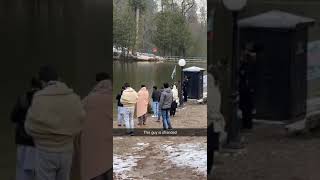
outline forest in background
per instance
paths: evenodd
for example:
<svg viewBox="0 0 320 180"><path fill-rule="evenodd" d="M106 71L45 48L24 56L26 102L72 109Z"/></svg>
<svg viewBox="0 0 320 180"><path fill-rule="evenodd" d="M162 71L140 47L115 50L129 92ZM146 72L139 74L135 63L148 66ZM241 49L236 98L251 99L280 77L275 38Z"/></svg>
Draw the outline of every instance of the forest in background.
<svg viewBox="0 0 320 180"><path fill-rule="evenodd" d="M158 48L156 55L164 56L203 57L207 57L207 17L206 0L113 0L113 45L120 49L134 52L151 53L154 48Z"/></svg>

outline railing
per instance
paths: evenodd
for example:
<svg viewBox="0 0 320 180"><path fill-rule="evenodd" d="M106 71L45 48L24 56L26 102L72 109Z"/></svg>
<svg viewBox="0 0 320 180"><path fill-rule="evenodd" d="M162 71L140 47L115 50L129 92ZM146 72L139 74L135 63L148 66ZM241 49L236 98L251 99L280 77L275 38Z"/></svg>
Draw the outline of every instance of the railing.
<svg viewBox="0 0 320 180"><path fill-rule="evenodd" d="M197 61L207 61L207 57L183 57L185 58L178 56L167 56L169 57L164 57L165 61L174 61L178 62L180 58L181 59L184 59L188 62Z"/></svg>

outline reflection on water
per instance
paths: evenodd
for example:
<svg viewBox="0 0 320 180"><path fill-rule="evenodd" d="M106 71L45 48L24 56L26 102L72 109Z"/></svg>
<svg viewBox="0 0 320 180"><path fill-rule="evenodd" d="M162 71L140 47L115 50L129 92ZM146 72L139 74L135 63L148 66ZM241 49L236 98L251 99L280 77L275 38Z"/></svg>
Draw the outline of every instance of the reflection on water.
<svg viewBox="0 0 320 180"><path fill-rule="evenodd" d="M145 85L149 90L151 95L152 87L155 85L159 87L165 82L171 83L176 82L180 79L180 75L181 71L177 63L173 62L126 62L114 61L113 66L114 83L113 86L113 95L115 101L116 95L121 89L124 83L127 82L137 91L139 90L141 85ZM205 62L187 63L185 67L196 66L207 69L207 65L206 60ZM175 66L177 65L176 75L174 80L171 79L171 75ZM113 104L116 105L116 100ZM207 73L205 70L205 74Z"/></svg>

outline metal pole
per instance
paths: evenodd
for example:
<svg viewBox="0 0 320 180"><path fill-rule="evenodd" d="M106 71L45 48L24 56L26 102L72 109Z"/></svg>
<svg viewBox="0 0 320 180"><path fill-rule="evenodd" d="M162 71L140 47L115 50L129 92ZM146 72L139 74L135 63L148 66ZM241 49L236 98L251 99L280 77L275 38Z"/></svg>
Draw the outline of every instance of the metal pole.
<svg viewBox="0 0 320 180"><path fill-rule="evenodd" d="M238 23L237 25L238 17L238 13L239 12L236 11L232 12L233 22L233 39L232 60L232 67L231 71L232 75L231 80L231 90L232 90L230 98L231 112L232 115L228 133L228 144L230 148L241 148L240 131L240 123L237 115L238 107L238 63L239 57L238 59L239 40Z"/></svg>

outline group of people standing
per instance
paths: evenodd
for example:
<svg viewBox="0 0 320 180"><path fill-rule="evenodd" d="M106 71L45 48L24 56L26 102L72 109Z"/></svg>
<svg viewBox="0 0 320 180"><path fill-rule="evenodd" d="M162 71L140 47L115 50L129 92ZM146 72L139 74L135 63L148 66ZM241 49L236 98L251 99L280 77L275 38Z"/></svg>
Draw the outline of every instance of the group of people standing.
<svg viewBox="0 0 320 180"><path fill-rule="evenodd" d="M137 111L136 114L139 120L138 126L139 125L146 125L147 116L146 118L148 102L149 94L144 84L143 86L142 84L141 88L138 93L131 87L129 83L125 83L121 90L120 94L118 94L116 98L118 101L118 126L120 127L124 125L128 129L128 133L133 136L134 124L134 120L135 110Z"/></svg>
<svg viewBox="0 0 320 180"><path fill-rule="evenodd" d="M118 108L118 126L121 127L124 125L128 130L128 134L134 135L134 120L135 114L138 119L138 126L146 125L147 120L147 116L150 99L149 92L145 85L141 85L141 89L137 92L131 87L129 83L125 83L117 97L116 96ZM166 129L172 129L171 121L169 116L175 116L176 110L179 104L178 90L175 84L169 87L169 83L164 83L162 88L160 89L156 86L153 87L153 91L151 96L152 102L152 109L153 113L152 117L157 119L155 120L159 123L162 116L163 128Z"/></svg>
<svg viewBox="0 0 320 180"><path fill-rule="evenodd" d="M158 105L160 105L161 97L162 93L166 91L163 91L166 89L164 85L159 91L156 85L153 87L152 98L152 109L153 113L152 117L159 119L156 121L160 122L160 118L162 117L162 108ZM171 103L170 108L167 107L168 110L169 108L169 114L174 117L175 116L176 110L180 103L179 100L178 90L175 84L174 84L170 86L170 88L172 92L172 97L173 99Z"/></svg>
<svg viewBox="0 0 320 180"><path fill-rule="evenodd" d="M16 176L16 180L68 180L71 178L82 180L107 179L112 179L112 129L110 128L112 124L112 83L108 74L104 73L97 73L96 78L97 84L89 94L89 95L82 100L75 92L64 83L60 81L57 71L50 65L41 67L37 78L32 78L30 90L19 97L13 109L11 116L11 120L15 124L17 151Z"/></svg>

